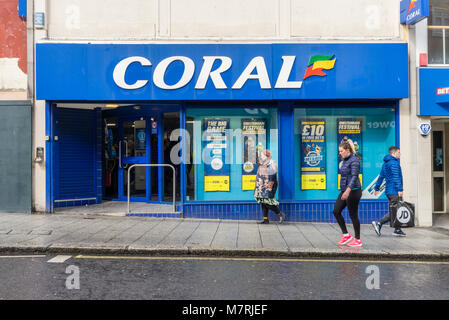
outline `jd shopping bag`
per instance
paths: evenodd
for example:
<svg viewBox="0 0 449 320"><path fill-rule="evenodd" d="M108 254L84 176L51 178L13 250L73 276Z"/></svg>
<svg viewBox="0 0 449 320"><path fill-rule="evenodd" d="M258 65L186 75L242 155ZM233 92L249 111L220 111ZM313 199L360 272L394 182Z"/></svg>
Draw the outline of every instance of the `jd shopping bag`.
<svg viewBox="0 0 449 320"><path fill-rule="evenodd" d="M389 208L390 214L390 226L395 228L414 227L415 208L414 204L400 200L392 203Z"/></svg>

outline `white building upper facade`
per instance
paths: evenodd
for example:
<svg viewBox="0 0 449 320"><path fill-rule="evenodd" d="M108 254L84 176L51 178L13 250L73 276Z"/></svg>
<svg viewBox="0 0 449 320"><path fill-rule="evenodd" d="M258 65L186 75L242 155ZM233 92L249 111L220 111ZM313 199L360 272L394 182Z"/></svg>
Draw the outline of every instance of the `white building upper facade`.
<svg viewBox="0 0 449 320"><path fill-rule="evenodd" d="M243 1L237 0L132 0L128 1L116 0L95 1L87 0L36 0L36 11L46 12L46 38L53 40L90 40L181 41L195 40L200 41L293 41L302 40L306 41L335 40L339 41L364 40L368 41L385 40L400 40L401 30L399 20L400 0L392 0L247 0Z"/></svg>

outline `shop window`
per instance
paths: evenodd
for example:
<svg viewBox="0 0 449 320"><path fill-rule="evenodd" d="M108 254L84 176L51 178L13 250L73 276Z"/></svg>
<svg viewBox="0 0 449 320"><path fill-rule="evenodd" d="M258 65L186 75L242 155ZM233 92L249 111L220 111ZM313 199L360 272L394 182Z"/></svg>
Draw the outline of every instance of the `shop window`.
<svg viewBox="0 0 449 320"><path fill-rule="evenodd" d="M339 192L339 165L338 146L343 138L347 138L353 140L357 155L361 160L360 179L362 183L363 199L374 198L374 187L383 164L383 158L388 152L389 147L395 145L396 135L395 108L346 108L342 106L337 106L333 108L320 108L314 107L296 108L294 112L295 143L294 147L295 157L295 198L299 200L319 199L323 200L336 198ZM382 185L380 197L385 198Z"/></svg>
<svg viewBox="0 0 449 320"><path fill-rule="evenodd" d="M275 108L236 108L200 108L188 109L186 113L186 127L190 152L186 161L186 178L187 200L227 201L244 200L254 200L253 194L258 164L258 151L266 149L270 150L274 161L278 164L278 150L277 113Z"/></svg>
<svg viewBox="0 0 449 320"><path fill-rule="evenodd" d="M449 65L449 2L446 0L430 0L430 12L428 22L428 63L431 65Z"/></svg>

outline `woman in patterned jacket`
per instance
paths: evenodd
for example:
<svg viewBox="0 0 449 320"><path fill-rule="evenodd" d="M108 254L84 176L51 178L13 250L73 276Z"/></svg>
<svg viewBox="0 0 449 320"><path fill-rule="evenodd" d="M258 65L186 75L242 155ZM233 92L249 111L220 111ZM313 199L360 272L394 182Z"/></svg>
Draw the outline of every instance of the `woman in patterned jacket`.
<svg viewBox="0 0 449 320"><path fill-rule="evenodd" d="M278 207L279 203L275 198L275 196L278 184L277 177L277 166L271 156L271 153L268 149L260 152L259 158L260 160L255 183L254 197L261 206L264 218L264 220L258 223L265 224L269 224L268 211L271 210L277 214L280 218L280 223L284 223L285 215Z"/></svg>

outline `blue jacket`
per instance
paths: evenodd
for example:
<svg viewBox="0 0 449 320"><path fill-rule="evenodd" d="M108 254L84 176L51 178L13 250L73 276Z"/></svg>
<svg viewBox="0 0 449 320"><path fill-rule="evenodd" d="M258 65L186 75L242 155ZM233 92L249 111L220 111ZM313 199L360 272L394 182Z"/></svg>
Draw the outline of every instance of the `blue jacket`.
<svg viewBox="0 0 449 320"><path fill-rule="evenodd" d="M361 188L361 184L359 179L360 167L360 161L358 157L352 154L350 156L342 160L341 165L340 171L341 175L340 184L340 190L344 192L348 187L351 189Z"/></svg>
<svg viewBox="0 0 449 320"><path fill-rule="evenodd" d="M381 170L380 174L375 186L374 190L379 191L381 185L384 179L386 180L386 188L385 192L387 196L388 195L398 194L399 191L403 191L403 181L402 172L399 159L396 158L389 154L384 157L384 163Z"/></svg>

